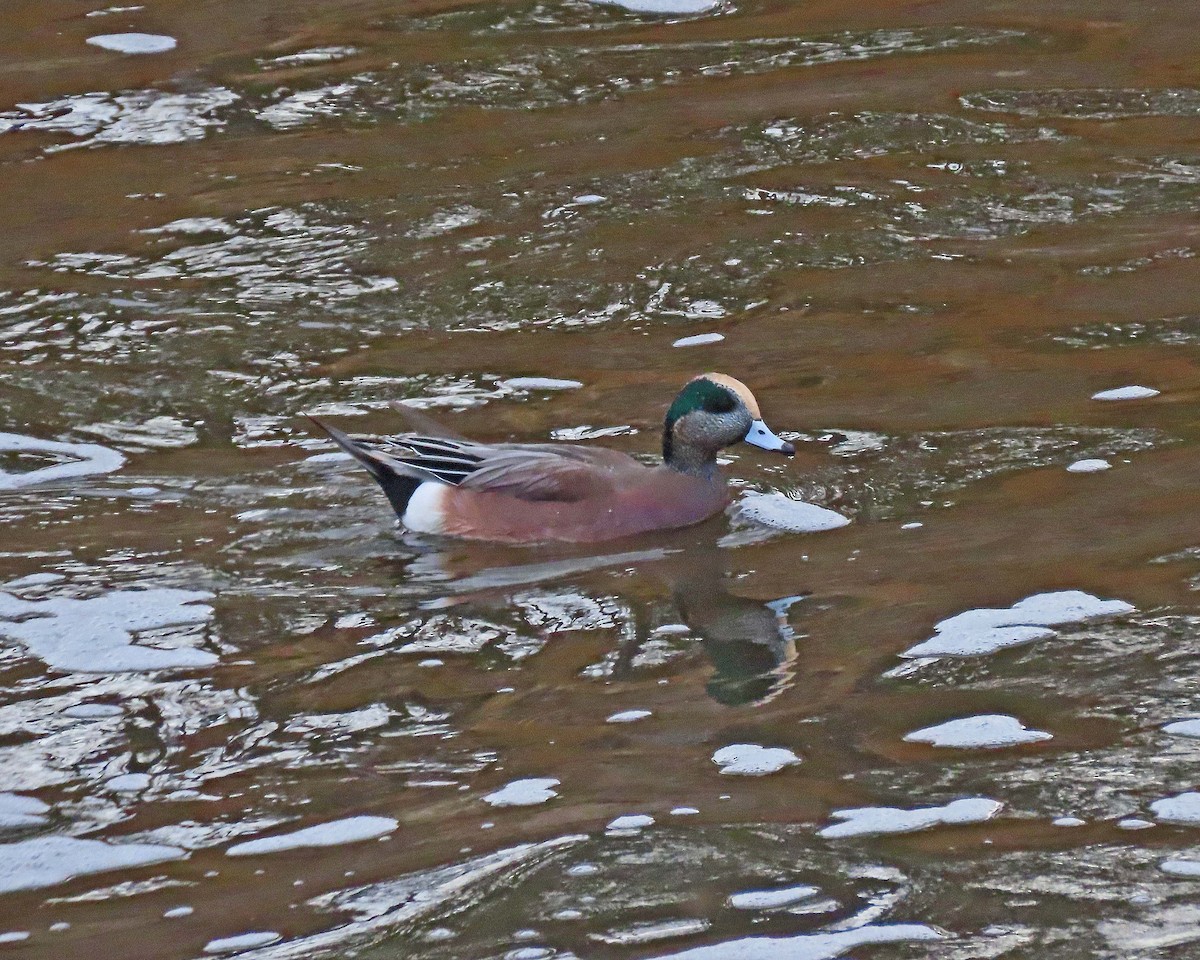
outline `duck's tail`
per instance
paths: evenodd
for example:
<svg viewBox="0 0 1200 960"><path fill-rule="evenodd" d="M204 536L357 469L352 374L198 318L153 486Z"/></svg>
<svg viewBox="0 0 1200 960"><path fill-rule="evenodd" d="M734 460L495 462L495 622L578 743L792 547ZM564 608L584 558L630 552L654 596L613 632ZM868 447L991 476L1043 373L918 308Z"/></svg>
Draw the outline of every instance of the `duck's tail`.
<svg viewBox="0 0 1200 960"><path fill-rule="evenodd" d="M308 419L323 431L344 451L364 466L382 488L398 518L403 518L412 495L423 482L422 478L403 472L403 467L386 456L368 448L343 432L315 417L306 415Z"/></svg>

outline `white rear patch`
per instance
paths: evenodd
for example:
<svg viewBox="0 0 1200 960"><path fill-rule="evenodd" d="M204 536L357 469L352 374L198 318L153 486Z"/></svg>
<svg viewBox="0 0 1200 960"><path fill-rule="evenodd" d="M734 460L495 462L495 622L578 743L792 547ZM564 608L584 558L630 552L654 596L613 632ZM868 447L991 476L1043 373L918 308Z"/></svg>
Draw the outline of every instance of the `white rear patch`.
<svg viewBox="0 0 1200 960"><path fill-rule="evenodd" d="M428 481L419 485L409 500L401 521L404 526L416 532L438 534L444 530L444 498L451 488L441 483Z"/></svg>

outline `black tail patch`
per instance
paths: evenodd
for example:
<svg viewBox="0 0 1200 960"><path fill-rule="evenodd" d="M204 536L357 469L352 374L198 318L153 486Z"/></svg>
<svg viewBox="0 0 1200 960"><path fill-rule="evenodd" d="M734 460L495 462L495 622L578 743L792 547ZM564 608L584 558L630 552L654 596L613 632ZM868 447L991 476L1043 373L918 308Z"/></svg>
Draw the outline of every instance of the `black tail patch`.
<svg viewBox="0 0 1200 960"><path fill-rule="evenodd" d="M365 448L348 435L312 416L307 417L323 431L343 450L364 466L380 486L387 497L397 517L402 518L413 494L423 481L419 478L400 473L383 457Z"/></svg>

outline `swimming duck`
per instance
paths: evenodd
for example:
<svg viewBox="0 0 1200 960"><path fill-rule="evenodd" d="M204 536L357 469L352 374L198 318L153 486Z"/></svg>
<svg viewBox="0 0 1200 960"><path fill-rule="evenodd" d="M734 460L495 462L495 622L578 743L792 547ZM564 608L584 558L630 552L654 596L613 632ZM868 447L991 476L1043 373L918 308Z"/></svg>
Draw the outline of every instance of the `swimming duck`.
<svg viewBox="0 0 1200 960"><path fill-rule="evenodd" d="M515 544L551 541L596 542L649 531L671 529L699 523L724 509L730 500L727 485L715 461L719 450L742 441L790 456L795 448L767 428L752 392L738 380L718 373L705 373L686 383L666 413L662 442L663 464L649 466L626 454L609 449L557 443L536 444L482 443L460 438L408 407L393 405L421 425L422 432L382 438L349 436L315 417L309 418L375 478L404 526L416 532Z"/></svg>

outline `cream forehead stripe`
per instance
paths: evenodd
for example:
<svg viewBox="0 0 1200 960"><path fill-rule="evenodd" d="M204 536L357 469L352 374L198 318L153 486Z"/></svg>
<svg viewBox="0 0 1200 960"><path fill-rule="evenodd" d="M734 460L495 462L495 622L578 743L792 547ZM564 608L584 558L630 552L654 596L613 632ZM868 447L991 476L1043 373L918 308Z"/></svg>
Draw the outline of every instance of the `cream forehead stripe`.
<svg viewBox="0 0 1200 960"><path fill-rule="evenodd" d="M728 388L740 398L755 419L761 420L762 416L757 402L750 390L741 382L724 374L714 373L706 373L696 379L707 379Z"/></svg>

